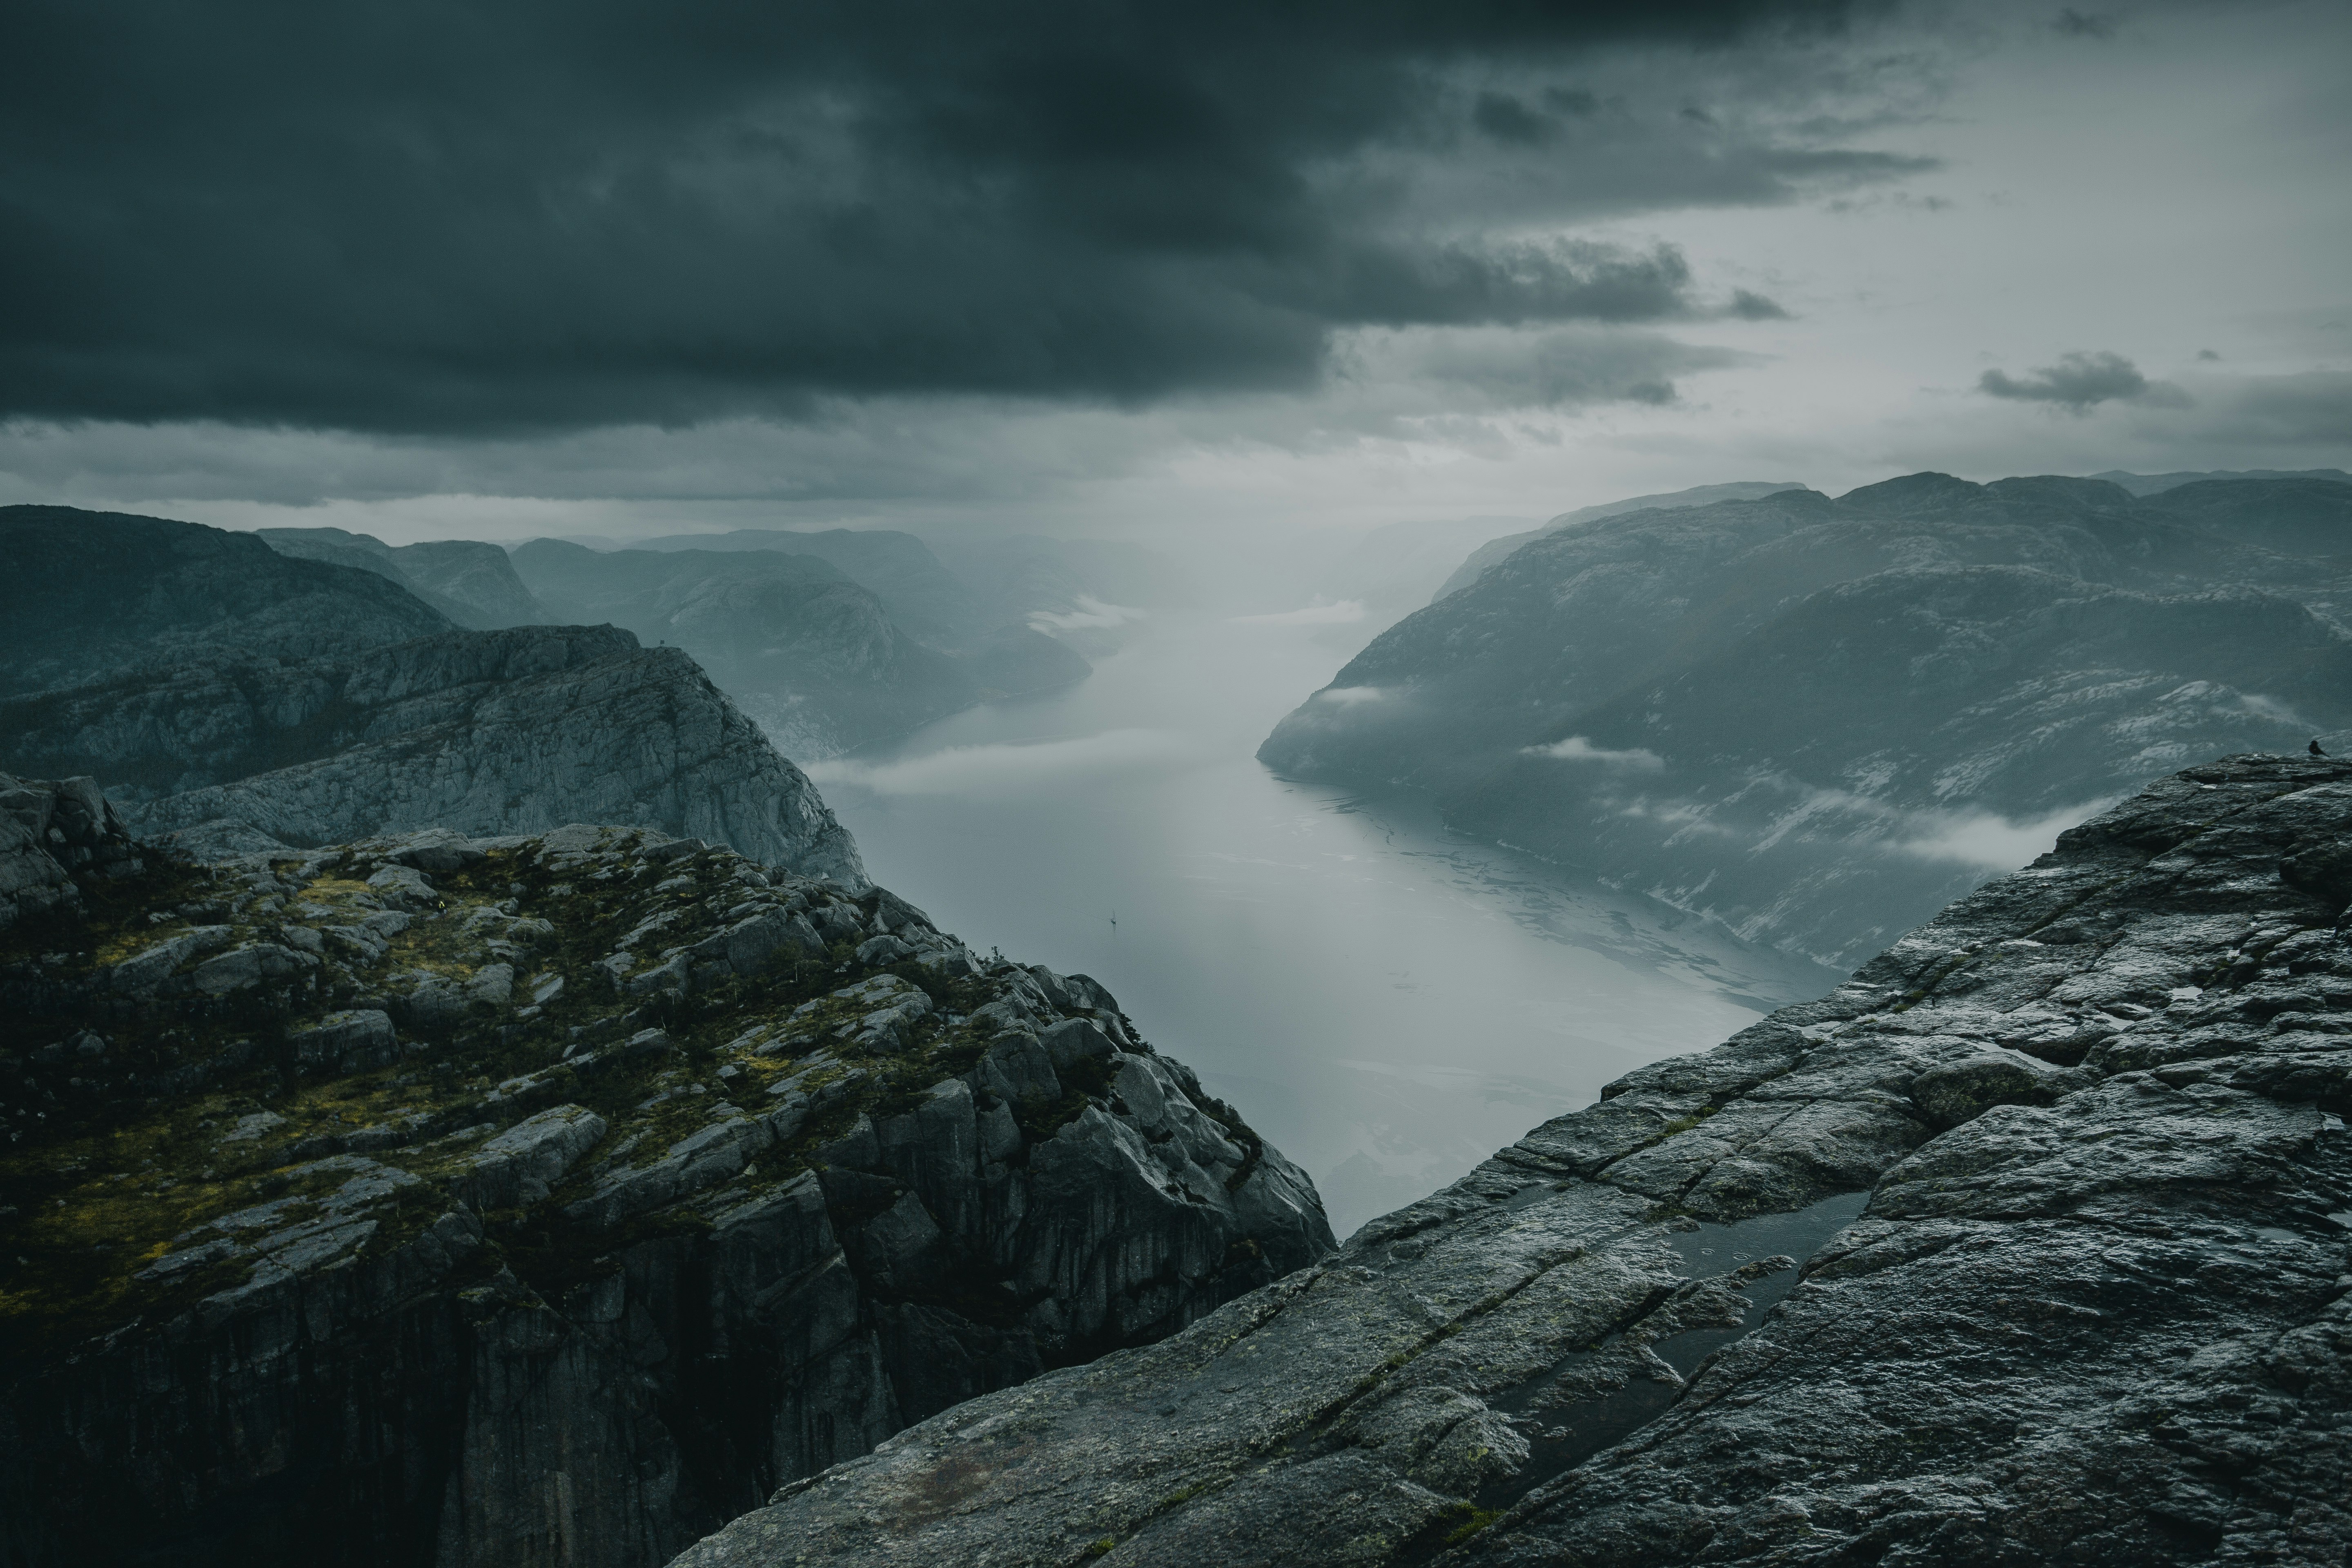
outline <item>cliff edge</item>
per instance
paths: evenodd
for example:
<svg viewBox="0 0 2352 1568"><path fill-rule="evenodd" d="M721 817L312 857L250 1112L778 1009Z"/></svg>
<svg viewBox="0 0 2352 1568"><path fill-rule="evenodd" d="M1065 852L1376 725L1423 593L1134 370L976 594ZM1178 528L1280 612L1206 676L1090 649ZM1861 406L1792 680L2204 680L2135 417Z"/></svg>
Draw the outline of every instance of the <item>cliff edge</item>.
<svg viewBox="0 0 2352 1568"><path fill-rule="evenodd" d="M171 1562L650 1568L767 1495L978 1393L1171 1332L1332 1248L1313 1184L1179 1063L1155 1054L1101 985L973 953L894 895L768 868L728 848L628 824L474 839L444 830L195 862L132 840L94 784L0 780L0 1564Z"/></svg>
<svg viewBox="0 0 2352 1568"><path fill-rule="evenodd" d="M1445 1191L1365 1227L1337 1255L1240 1300L1169 1340L961 1405L780 1496L682 1555L677 1568L925 1563L1570 1564L2342 1563L2352 1536L2352 950L2338 925L2352 897L2352 763L2248 755L2186 771L2063 837L2054 853L1962 899L1818 1002L1781 1009L1707 1054L1653 1064L1611 1085L1596 1106L1546 1123Z"/></svg>

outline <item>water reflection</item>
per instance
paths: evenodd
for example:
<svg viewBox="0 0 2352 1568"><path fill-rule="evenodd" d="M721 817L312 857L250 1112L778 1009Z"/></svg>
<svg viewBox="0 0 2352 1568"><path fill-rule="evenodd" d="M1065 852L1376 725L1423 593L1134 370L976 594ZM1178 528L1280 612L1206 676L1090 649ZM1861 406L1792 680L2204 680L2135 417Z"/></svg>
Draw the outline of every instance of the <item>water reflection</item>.
<svg viewBox="0 0 2352 1568"><path fill-rule="evenodd" d="M1307 626L1202 621L1156 625L1067 692L961 713L895 744L810 769L859 842L871 873L975 946L1095 976L1111 989L1157 1047L1182 1058L1316 1178L1340 1234L1453 1178L1545 1117L1591 1101L1603 1083L1638 1063L1712 1045L1771 1005L1826 990L1837 975L1745 944L1660 906L1444 834L1424 806L1276 781L1251 755L1270 725L1338 662Z"/></svg>

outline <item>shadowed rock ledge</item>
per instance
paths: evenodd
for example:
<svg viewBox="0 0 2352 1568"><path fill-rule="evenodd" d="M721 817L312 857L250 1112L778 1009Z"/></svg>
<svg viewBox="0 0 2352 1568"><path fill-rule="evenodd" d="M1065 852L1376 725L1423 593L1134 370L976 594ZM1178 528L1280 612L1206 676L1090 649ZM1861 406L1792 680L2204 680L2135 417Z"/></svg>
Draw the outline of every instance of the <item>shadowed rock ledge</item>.
<svg viewBox="0 0 2352 1568"><path fill-rule="evenodd" d="M701 841L629 826L472 839L443 830L196 864L133 842L93 784L0 779L0 1565L137 1563L649 1568L770 1493L975 1394L1174 1331L1332 1247L1313 1184L1178 1063L1155 1054L1100 985L973 953L889 892L794 876Z"/></svg>
<svg viewBox="0 0 2352 1568"><path fill-rule="evenodd" d="M2352 895L2352 763L2249 755L2187 771L2062 837L2057 851L1958 902L1819 1002L1781 1009L1712 1051L1630 1073L1591 1109L1549 1121L1444 1192L1366 1226L1339 1255L1235 1301L1173 1338L967 1403L803 1483L685 1553L677 1568L768 1568L771 1564L1601 1564L2343 1563L2352 1542L2352 952L2337 925Z"/></svg>

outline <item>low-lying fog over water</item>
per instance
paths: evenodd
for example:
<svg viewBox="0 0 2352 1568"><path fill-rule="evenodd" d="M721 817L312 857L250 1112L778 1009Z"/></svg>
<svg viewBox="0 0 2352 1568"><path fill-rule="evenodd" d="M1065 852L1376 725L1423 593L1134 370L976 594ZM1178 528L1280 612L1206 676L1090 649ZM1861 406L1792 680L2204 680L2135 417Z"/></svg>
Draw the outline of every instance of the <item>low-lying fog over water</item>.
<svg viewBox="0 0 2352 1568"><path fill-rule="evenodd" d="M1339 1235L1444 1184L1549 1115L1591 1102L1601 1085L1639 1063L1713 1045L1770 1006L1821 993L1840 975L1742 942L1664 907L1449 835L1412 799L1371 801L1276 779L1252 755L1272 724L1344 661L1312 626L1196 616L1154 616L1086 679L1056 695L964 711L890 745L808 769L859 843L870 873L971 943L1103 981L1156 1046L1186 1061L1317 1180Z"/></svg>

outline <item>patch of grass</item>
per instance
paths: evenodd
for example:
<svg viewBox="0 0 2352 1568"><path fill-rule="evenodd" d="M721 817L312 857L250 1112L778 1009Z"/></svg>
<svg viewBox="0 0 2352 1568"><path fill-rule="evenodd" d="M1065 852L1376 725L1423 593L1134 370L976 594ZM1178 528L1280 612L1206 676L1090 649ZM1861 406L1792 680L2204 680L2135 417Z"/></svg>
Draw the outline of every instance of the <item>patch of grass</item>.
<svg viewBox="0 0 2352 1568"><path fill-rule="evenodd" d="M1467 1503L1457 1503L1448 1510L1459 1521L1444 1538L1444 1544L1449 1547L1462 1544L1488 1529L1503 1516L1501 1510L1482 1509Z"/></svg>

